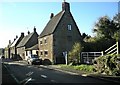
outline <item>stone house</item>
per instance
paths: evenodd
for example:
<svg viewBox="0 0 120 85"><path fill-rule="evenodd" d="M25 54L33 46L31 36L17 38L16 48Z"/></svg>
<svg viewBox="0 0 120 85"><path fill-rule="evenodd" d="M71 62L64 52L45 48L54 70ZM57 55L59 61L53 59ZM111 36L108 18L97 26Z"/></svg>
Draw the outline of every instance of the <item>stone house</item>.
<svg viewBox="0 0 120 85"><path fill-rule="evenodd" d="M26 51L28 56L33 54L34 55L38 55L38 44L35 45L31 47L26 49L25 51Z"/></svg>
<svg viewBox="0 0 120 85"><path fill-rule="evenodd" d="M52 63L57 64L61 63L65 63L65 58L63 54L63 52L67 51L68 53L72 48L73 44L76 42L80 42L82 41L81 34L73 17L70 11L70 4L66 2L63 2L62 5L62 11L61 11L57 14L54 16L54 15L52 12L51 14L49 22L47 24L42 32L38 38L39 54L40 58L41 56L43 60L48 60Z"/></svg>
<svg viewBox="0 0 120 85"><path fill-rule="evenodd" d="M6 48L5 46L5 55L4 53L5 58L10 58L10 52L11 40L9 40L9 44L8 44Z"/></svg>
<svg viewBox="0 0 120 85"><path fill-rule="evenodd" d="M17 35L13 42L11 46L10 47L10 58L18 59L16 58L18 58L17 51L17 46L24 37L24 33L22 32L19 38Z"/></svg>
<svg viewBox="0 0 120 85"><path fill-rule="evenodd" d="M38 42L38 35L36 31L36 29L34 26L34 30L31 34L28 30L28 35L25 36L20 42L17 46L17 52L20 57L25 60L26 59L28 55L26 49L27 49L37 44Z"/></svg>

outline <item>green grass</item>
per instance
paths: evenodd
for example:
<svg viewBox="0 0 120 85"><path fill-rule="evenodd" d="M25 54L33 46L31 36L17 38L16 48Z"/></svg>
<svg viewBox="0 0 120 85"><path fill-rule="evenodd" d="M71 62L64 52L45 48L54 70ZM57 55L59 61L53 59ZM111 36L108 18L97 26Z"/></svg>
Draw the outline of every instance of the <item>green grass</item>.
<svg viewBox="0 0 120 85"><path fill-rule="evenodd" d="M77 66L70 65L66 65L63 64L59 65L61 68L65 68L78 70L83 71L89 72L93 72L94 68L94 66L92 65L82 65L84 64L80 65L75 65Z"/></svg>

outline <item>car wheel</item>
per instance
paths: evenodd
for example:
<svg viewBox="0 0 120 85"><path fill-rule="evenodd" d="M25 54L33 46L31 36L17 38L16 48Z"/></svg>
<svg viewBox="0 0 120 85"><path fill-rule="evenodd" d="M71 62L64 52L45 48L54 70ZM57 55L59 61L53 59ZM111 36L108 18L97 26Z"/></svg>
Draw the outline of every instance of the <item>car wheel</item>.
<svg viewBox="0 0 120 85"><path fill-rule="evenodd" d="M31 65L33 65L31 61L30 64Z"/></svg>

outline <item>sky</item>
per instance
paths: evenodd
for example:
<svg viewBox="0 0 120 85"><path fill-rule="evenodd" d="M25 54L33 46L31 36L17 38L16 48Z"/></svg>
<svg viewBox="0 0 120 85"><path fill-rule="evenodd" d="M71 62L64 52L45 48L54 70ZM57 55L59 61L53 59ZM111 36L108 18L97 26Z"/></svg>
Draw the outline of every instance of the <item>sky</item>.
<svg viewBox="0 0 120 85"><path fill-rule="evenodd" d="M5 0L7 1L0 2L0 48L3 48L7 46L9 42L9 40L13 41L16 36L16 35L20 36L21 32L24 32L26 36L29 29L30 32L33 32L33 29L35 25L38 34L40 35L40 34L50 19L50 14L54 12L54 16L62 10L62 4L63 0L59 1L25 1L9 1ZM110 17L112 19L118 12L118 2L109 1L109 0L105 2L84 2L74 1L65 0L70 3L70 9L73 16L81 33L85 33L89 35L93 36L93 34L92 30L94 26L96 21L101 17L106 15Z"/></svg>

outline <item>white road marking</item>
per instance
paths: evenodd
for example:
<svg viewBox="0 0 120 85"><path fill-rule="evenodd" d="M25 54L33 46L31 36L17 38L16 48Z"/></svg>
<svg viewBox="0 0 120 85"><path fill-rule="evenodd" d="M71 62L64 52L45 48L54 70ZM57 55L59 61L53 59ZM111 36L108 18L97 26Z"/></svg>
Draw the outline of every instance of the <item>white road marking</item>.
<svg viewBox="0 0 120 85"><path fill-rule="evenodd" d="M30 76L35 72L30 72L26 74L26 76Z"/></svg>
<svg viewBox="0 0 120 85"><path fill-rule="evenodd" d="M80 76L87 77L87 74L83 74Z"/></svg>
<svg viewBox="0 0 120 85"><path fill-rule="evenodd" d="M4 65L4 66L10 74L15 81L19 84L20 84L19 80L12 74L10 72L6 65Z"/></svg>
<svg viewBox="0 0 120 85"><path fill-rule="evenodd" d="M47 76L45 75L40 75L42 76L40 77L47 78Z"/></svg>
<svg viewBox="0 0 120 85"><path fill-rule="evenodd" d="M22 65L26 65L22 63L12 62L11 62L7 64L15 64Z"/></svg>
<svg viewBox="0 0 120 85"><path fill-rule="evenodd" d="M51 80L51 82L58 83L54 80Z"/></svg>
<svg viewBox="0 0 120 85"><path fill-rule="evenodd" d="M28 77L26 78L21 81L20 80L20 84L24 85L28 83L30 81L34 81L36 80L30 77Z"/></svg>

